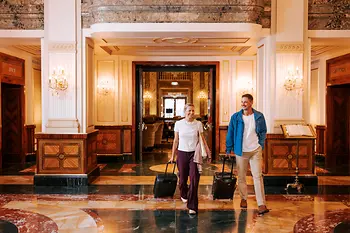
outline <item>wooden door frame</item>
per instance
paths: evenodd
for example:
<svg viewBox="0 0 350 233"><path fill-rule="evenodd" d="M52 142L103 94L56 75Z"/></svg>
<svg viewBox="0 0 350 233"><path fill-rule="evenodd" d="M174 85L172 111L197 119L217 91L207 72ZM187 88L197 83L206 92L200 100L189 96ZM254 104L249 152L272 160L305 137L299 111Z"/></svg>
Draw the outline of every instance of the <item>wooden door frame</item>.
<svg viewBox="0 0 350 233"><path fill-rule="evenodd" d="M0 75L1 83L20 85L21 105L21 112L22 116L21 123L22 136L21 157L21 163L24 164L25 160L25 149L27 145L25 138L25 92L24 94L25 86L25 60L20 58L3 53L0 53L0 66L4 62L9 65L6 66L8 69L13 68L17 69L17 72L15 71L12 69L13 74L5 70L0 70ZM0 145L0 169L3 165L2 163L3 159L2 154L2 145L3 141L2 134L2 117L0 126L1 124L0 130L1 128ZM3 107L2 104L0 109L2 114ZM0 103L2 103L1 94L0 96ZM20 72L18 72L19 68ZM1 90L1 85L0 88Z"/></svg>
<svg viewBox="0 0 350 233"><path fill-rule="evenodd" d="M202 62L188 61L178 62L180 61L133 61L132 64L132 157L135 162L136 156L135 152L136 148L136 132L137 128L136 121L136 84L137 86L136 79L136 66L140 65L145 66L177 65L198 66L209 66L207 65L215 66L215 77L213 77L215 81L215 96L216 101L215 102L215 135L217 135L215 138L215 148L214 157L219 154L220 141L218 136L219 134L219 128L220 110L219 106L220 100L219 90L220 78L220 61L206 61Z"/></svg>
<svg viewBox="0 0 350 233"><path fill-rule="evenodd" d="M332 168L337 167L337 162L335 158L331 157L333 137L332 133L334 129L333 121L334 116L333 99L334 90L331 88L339 86L348 85L350 84L349 79L350 75L347 68L350 66L350 53L341 56L330 59L326 61L326 110L325 108L326 118L326 166L332 166ZM333 65L338 65L335 67L330 67ZM348 162L350 167L350 157Z"/></svg>

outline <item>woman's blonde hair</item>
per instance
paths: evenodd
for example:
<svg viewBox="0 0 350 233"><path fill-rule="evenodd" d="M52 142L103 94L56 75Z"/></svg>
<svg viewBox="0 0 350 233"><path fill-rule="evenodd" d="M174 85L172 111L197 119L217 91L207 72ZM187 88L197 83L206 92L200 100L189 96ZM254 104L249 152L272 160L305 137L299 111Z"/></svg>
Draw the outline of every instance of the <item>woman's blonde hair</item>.
<svg viewBox="0 0 350 233"><path fill-rule="evenodd" d="M190 107L195 107L194 104L190 103L187 103L184 107L184 112L186 112L187 108Z"/></svg>

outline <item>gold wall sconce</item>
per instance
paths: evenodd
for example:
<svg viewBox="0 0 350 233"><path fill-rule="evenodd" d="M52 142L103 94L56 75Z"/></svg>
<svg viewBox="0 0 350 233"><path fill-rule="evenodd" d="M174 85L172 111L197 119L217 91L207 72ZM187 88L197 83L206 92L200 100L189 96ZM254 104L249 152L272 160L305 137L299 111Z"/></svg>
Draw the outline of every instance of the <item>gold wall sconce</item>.
<svg viewBox="0 0 350 233"><path fill-rule="evenodd" d="M298 66L295 70L289 69L286 78L285 76L284 86L285 90L290 92L291 91L303 92L303 78L299 71Z"/></svg>
<svg viewBox="0 0 350 233"><path fill-rule="evenodd" d="M144 99L148 100L152 99L152 95L149 91L145 91L144 95L143 96Z"/></svg>
<svg viewBox="0 0 350 233"><path fill-rule="evenodd" d="M201 99L207 99L208 98L206 92L205 94L205 90L204 92L203 90L199 92L198 98Z"/></svg>
<svg viewBox="0 0 350 233"><path fill-rule="evenodd" d="M98 94L101 95L106 95L104 96L108 95L114 91L113 86L108 80L104 79L105 80L100 80L97 86Z"/></svg>
<svg viewBox="0 0 350 233"><path fill-rule="evenodd" d="M55 68L49 78L49 82L48 84L50 89L52 90L53 94L58 95L60 91L61 92L67 90L68 86L68 83L66 74L64 69L60 67L58 67L57 72Z"/></svg>

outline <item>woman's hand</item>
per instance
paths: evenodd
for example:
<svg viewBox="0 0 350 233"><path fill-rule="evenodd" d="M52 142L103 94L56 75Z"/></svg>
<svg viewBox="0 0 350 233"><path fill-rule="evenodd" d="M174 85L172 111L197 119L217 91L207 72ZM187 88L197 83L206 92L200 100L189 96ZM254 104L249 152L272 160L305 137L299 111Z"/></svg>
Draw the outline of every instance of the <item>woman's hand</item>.
<svg viewBox="0 0 350 233"><path fill-rule="evenodd" d="M212 158L211 157L207 157L207 162L206 160L207 164L211 164L212 160Z"/></svg>
<svg viewBox="0 0 350 233"><path fill-rule="evenodd" d="M170 163L174 163L174 157L172 156L169 160L168 162Z"/></svg>

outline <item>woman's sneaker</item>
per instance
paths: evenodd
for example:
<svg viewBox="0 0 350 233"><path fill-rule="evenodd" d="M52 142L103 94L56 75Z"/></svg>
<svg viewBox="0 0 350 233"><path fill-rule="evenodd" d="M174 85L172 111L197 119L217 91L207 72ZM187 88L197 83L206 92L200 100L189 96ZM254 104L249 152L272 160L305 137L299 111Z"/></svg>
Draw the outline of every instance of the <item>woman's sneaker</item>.
<svg viewBox="0 0 350 233"><path fill-rule="evenodd" d="M188 200L181 197L181 201L184 203L187 203Z"/></svg>
<svg viewBox="0 0 350 233"><path fill-rule="evenodd" d="M190 208L189 213L191 215L195 215L196 213L196 211L195 210L191 210Z"/></svg>

